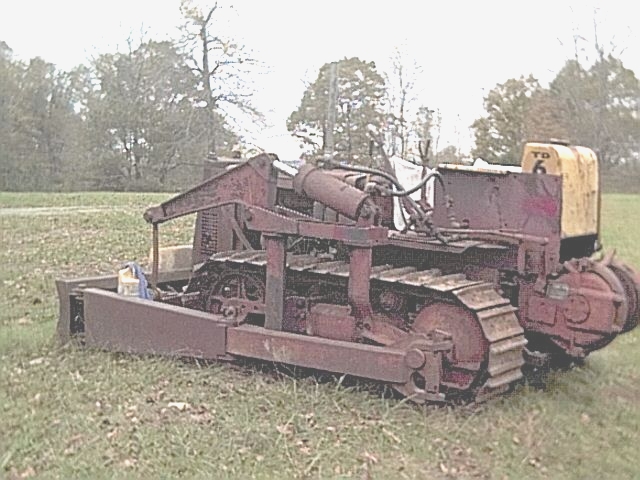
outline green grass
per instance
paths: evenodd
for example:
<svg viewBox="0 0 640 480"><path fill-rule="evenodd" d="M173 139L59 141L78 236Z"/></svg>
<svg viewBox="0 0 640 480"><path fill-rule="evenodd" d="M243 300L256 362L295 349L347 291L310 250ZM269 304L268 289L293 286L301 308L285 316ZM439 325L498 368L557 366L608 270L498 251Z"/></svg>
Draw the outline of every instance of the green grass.
<svg viewBox="0 0 640 480"><path fill-rule="evenodd" d="M40 192L21 194L5 192L0 192L0 208L23 207L67 207L71 206L112 207L128 207L140 209L159 202L167 198L171 198L169 194L147 193L133 193L93 192L69 193L56 193Z"/></svg>
<svg viewBox="0 0 640 480"><path fill-rule="evenodd" d="M140 216L146 206L163 200L167 195L135 194L0 194L0 212L0 478L190 478L474 478L627 479L640 478L640 366L640 335L637 331L619 338L601 352L591 355L583 367L550 374L545 391L521 384L512 395L474 408L416 407L390 396L381 385L268 365L205 364L128 356L58 346L54 337L57 308L54 277L114 272L123 260L136 259L146 264L151 232ZM636 247L640 226L633 220L640 208L640 195L609 195L604 198L603 239L607 247L616 247L621 258L640 267L640 252ZM192 230L192 218L163 226L161 234L163 245L189 242ZM63 207L45 211L24 211L24 207Z"/></svg>

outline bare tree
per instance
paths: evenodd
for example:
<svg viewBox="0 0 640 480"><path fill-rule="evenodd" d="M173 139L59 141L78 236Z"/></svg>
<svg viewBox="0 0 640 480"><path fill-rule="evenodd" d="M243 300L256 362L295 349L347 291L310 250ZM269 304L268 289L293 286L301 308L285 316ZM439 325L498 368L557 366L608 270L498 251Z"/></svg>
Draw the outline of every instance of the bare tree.
<svg viewBox="0 0 640 480"><path fill-rule="evenodd" d="M416 112L414 121L412 125L412 135L411 140L417 142L420 156L423 163L426 162L430 155L431 150L437 157L439 150L442 126L442 115L439 109L431 109L426 106L420 106Z"/></svg>
<svg viewBox="0 0 640 480"><path fill-rule="evenodd" d="M230 121L241 124L241 117L249 116L252 121L262 121L263 117L252 104L253 89L249 79L251 70L255 70L259 63L245 46L225 37L216 24L216 20L223 8L217 1L204 9L194 4L193 0L181 0L180 11L185 21L182 27L182 45L187 55L190 68L199 76L202 88L201 106L206 109L209 116L210 129L209 151L215 155L217 149L216 138L219 132L217 115L230 116Z"/></svg>
<svg viewBox="0 0 640 480"><path fill-rule="evenodd" d="M567 59L564 65L550 85L550 92L556 102L564 106L559 113L560 121L564 123L567 137L573 142L587 145L596 150L603 166L611 167L635 164L639 162L640 128L640 82L633 71L625 67L622 58L628 40L616 38L624 35L625 31L618 31L609 39L603 37L601 30L602 18L599 9L594 8L592 15L592 34L582 33L583 29L581 25L574 25L572 34L573 48L573 59Z"/></svg>
<svg viewBox="0 0 640 480"><path fill-rule="evenodd" d="M390 153L405 158L409 152L409 143L412 135L410 122L407 120L417 114L417 91L418 77L422 71L419 65L414 61L410 61L400 47L396 47L390 59L391 65L391 72L385 75L387 88L387 98L389 115L387 137L386 141Z"/></svg>

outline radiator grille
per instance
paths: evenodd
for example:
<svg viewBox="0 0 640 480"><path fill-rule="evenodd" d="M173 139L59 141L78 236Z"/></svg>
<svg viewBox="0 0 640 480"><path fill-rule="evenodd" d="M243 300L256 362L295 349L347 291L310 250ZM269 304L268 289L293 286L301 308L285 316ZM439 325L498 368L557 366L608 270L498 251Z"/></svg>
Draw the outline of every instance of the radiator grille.
<svg viewBox="0 0 640 480"><path fill-rule="evenodd" d="M202 212L201 215L201 224L200 253L206 256L210 256L218 251L218 215L215 209L210 209Z"/></svg>

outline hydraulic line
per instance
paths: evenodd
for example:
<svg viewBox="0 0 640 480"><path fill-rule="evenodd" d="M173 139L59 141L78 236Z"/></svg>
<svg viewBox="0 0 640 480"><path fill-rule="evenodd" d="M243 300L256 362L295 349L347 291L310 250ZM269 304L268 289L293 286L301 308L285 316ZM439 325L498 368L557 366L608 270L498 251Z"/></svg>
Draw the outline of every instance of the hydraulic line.
<svg viewBox="0 0 640 480"><path fill-rule="evenodd" d="M397 189L398 191L388 190L384 193L393 196L405 198L411 207L426 225L435 237L445 245L448 240L432 225L428 213L409 195L423 187L430 178L436 178L442 186L443 192L443 196L450 221L453 225L455 221L455 217L451 210L450 202L446 192L446 187L440 173L435 171L425 175L420 182L408 190L404 190L397 179L391 174L371 168L362 166L346 165L341 164L332 160L327 160L329 165L338 169L381 176L391 182ZM402 215L405 225L409 225L405 217L402 211Z"/></svg>
<svg viewBox="0 0 640 480"><path fill-rule="evenodd" d="M444 196L446 197L446 187L440 173L436 171L430 173L426 175L413 187L407 190L398 182L397 178L390 174L382 171L362 166L344 165L334 161L327 162L333 167L340 169L362 173L366 173L383 177L391 182L397 190L389 190L385 192L388 195L401 197L410 195L421 188L432 178L436 178L442 187Z"/></svg>
<svg viewBox="0 0 640 480"><path fill-rule="evenodd" d="M391 174L378 170L362 166L344 165L334 161L330 160L327 163L333 167L344 170L380 176L388 180L399 190L403 189L398 180ZM426 213L417 203L414 199L408 196L406 198L412 209L423 217L426 217ZM403 219L408 226L408 223L404 217L404 213L402 213Z"/></svg>
<svg viewBox="0 0 640 480"><path fill-rule="evenodd" d="M408 196L422 188L431 178L436 178L439 182L442 187L444 195L446 195L446 188L444 182L440 173L435 171L426 175L413 187L407 190L395 191L388 191L387 193L392 196L402 197L403 196Z"/></svg>

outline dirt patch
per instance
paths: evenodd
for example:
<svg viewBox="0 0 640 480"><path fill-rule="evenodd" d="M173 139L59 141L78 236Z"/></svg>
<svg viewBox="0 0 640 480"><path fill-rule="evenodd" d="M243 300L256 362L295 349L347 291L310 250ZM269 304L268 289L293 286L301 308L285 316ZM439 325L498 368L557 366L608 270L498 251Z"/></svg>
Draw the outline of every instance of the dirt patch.
<svg viewBox="0 0 640 480"><path fill-rule="evenodd" d="M107 210L114 210L114 208L110 206L59 206L57 207L10 207L0 208L0 216L42 216L80 214L103 212Z"/></svg>

